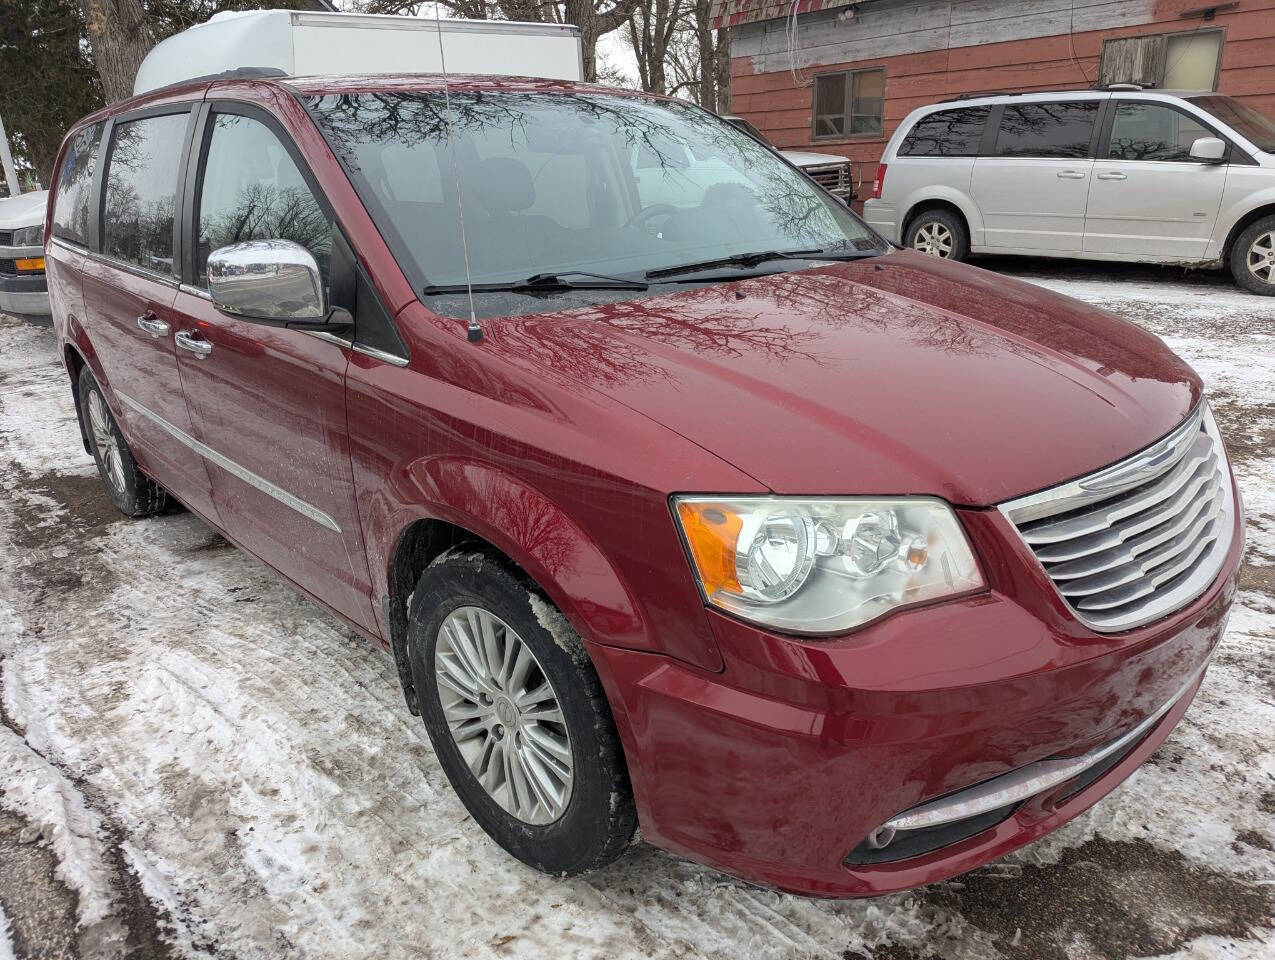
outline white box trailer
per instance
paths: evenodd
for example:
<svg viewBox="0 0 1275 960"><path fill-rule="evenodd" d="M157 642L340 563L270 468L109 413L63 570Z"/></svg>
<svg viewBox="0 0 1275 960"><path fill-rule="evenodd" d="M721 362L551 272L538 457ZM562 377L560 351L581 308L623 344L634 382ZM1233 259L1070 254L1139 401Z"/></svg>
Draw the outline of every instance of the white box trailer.
<svg viewBox="0 0 1275 960"><path fill-rule="evenodd" d="M273 68L292 76L340 74L441 73L440 32L447 73L502 75L578 81L583 79L579 28L572 25L331 13L267 10L223 13L162 41L148 54L137 72L134 95L186 80L215 75L240 68Z"/></svg>

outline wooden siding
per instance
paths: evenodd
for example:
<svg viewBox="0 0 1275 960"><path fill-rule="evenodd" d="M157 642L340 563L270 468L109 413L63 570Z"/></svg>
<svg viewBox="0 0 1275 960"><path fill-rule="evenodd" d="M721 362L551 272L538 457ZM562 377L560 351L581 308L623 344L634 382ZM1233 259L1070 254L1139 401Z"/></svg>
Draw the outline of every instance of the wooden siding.
<svg viewBox="0 0 1275 960"><path fill-rule="evenodd" d="M1103 39L1221 27L1225 32L1218 92L1237 97L1275 117L1275 0L1242 0L1238 9L1220 13L1210 22L1179 16L1187 0L1076 0L1077 33L1068 35L1068 0L1040 0L1029 15L1021 13L1026 4L995 0L879 0L862 8L855 22L838 21L824 13L810 14L811 27L803 17L800 35L803 86L793 79L786 53L765 47L783 39L783 21L748 25L732 30L732 110L748 119L780 148L805 148L847 156L856 161L856 179L869 185L886 142L901 120L915 108L963 94L983 92L1089 88L1097 80ZM812 87L808 83L815 74L880 66L886 69L884 135L867 139L813 140L811 134ZM962 27L949 46L948 18ZM1008 6L1016 9L1017 17L1004 16ZM1062 13L1061 31L1052 28Z"/></svg>

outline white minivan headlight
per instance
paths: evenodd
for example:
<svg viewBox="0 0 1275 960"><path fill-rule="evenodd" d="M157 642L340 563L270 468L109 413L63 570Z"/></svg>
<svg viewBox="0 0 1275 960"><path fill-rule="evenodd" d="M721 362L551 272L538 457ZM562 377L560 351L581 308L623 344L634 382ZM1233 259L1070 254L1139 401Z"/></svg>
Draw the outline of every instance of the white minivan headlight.
<svg viewBox="0 0 1275 960"><path fill-rule="evenodd" d="M16 229L13 234L12 244L16 247L40 246L43 242L43 225L35 225Z"/></svg>
<svg viewBox="0 0 1275 960"><path fill-rule="evenodd" d="M706 601L745 620L787 632L818 635L845 632L900 607L980 590L985 586L973 553L949 505L929 498L880 499L804 499L761 497L676 497L673 506Z"/></svg>

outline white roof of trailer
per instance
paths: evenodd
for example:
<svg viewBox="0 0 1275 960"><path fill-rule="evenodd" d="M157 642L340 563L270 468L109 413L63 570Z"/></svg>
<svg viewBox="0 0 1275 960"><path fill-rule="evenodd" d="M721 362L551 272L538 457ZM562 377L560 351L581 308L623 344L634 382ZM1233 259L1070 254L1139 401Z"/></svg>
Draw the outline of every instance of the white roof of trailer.
<svg viewBox="0 0 1275 960"><path fill-rule="evenodd" d="M449 73L512 74L559 79L580 79L579 27L561 24L312 12L284 10L224 11L157 44L141 64L134 85L134 95L183 81L213 76L245 67L275 69L289 75L439 72L438 34L443 35ZM561 41L563 50L538 49L531 39Z"/></svg>

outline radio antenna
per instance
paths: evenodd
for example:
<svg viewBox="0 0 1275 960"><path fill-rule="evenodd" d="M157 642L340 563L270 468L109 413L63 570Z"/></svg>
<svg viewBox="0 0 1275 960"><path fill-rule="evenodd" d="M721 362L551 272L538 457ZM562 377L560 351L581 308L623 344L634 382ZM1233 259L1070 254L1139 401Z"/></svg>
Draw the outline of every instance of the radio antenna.
<svg viewBox="0 0 1275 960"><path fill-rule="evenodd" d="M469 313L467 336L470 343L477 343L483 339L483 331L478 323L475 310L468 252L466 229L463 206L463 191L460 179L458 159L453 127L453 117L451 108L439 1L435 0L434 9L445 103L445 119L447 136L452 162L455 187L457 194L458 215L462 248Z"/></svg>

